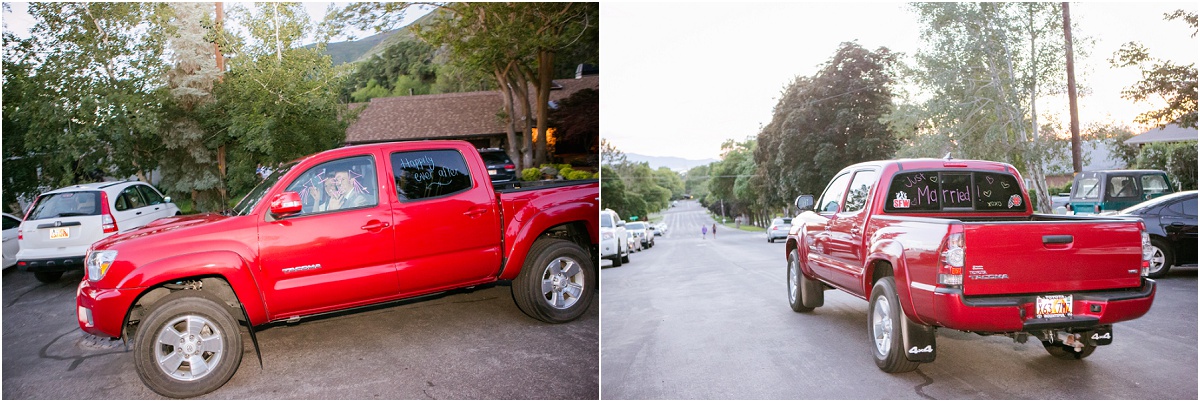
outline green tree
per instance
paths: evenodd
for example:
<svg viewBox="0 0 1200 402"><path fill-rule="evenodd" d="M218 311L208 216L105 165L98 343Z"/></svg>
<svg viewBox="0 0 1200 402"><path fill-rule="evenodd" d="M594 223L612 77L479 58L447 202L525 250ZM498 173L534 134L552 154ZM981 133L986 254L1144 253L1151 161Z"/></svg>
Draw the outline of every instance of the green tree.
<svg viewBox="0 0 1200 402"><path fill-rule="evenodd" d="M654 172L657 176L658 185L671 191L671 199L680 199L685 192L685 189L683 179L680 174L667 167L661 167Z"/></svg>
<svg viewBox="0 0 1200 402"><path fill-rule="evenodd" d="M24 135L20 142L24 150L13 150L18 156L35 158L39 161L38 186L57 187L100 179L104 176L148 178L150 172L159 166L161 142L158 133L167 96L162 80L166 69L163 52L167 29L161 21L171 13L166 3L30 3L28 10L35 22L30 30L31 38L10 51L7 46L16 40L6 39L5 64L14 63L22 76L12 88L25 93L13 95L19 99L14 118ZM5 99L12 99L6 77ZM5 142L11 141L6 125Z"/></svg>
<svg viewBox="0 0 1200 402"><path fill-rule="evenodd" d="M895 56L886 48L870 51L853 42L842 43L831 59L812 77L797 77L784 91L774 109L772 119L759 133L754 159L762 169L761 176L764 198L761 203L764 208L787 206L799 194L819 194L837 171L855 162L891 158L898 145L898 139L880 118L892 111L893 68L896 63Z"/></svg>
<svg viewBox="0 0 1200 402"><path fill-rule="evenodd" d="M711 165L703 165L693 167L684 174L684 194L689 195L698 200L703 200L708 194L708 185L710 178Z"/></svg>
<svg viewBox="0 0 1200 402"><path fill-rule="evenodd" d="M1138 154L1134 168L1141 169L1154 169L1166 171L1169 177L1174 180L1179 190L1197 189L1197 141L1185 141L1173 143L1153 143L1145 145Z"/></svg>
<svg viewBox="0 0 1200 402"><path fill-rule="evenodd" d="M1050 212L1050 201L1044 173L1053 156L1059 154L1064 143L1042 128L1037 110L1037 99L1062 89L1065 67L1061 6L1057 3L917 3L912 6L925 28L922 36L927 45L917 54L917 66L914 71L914 80L932 95L918 109L916 121L928 122L917 135L942 136L942 140L914 142L941 144L949 148L923 150L926 157L949 151L958 157L985 159L1012 163L1031 180L1039 212ZM1072 45L1079 52L1086 50L1081 42Z"/></svg>
<svg viewBox="0 0 1200 402"><path fill-rule="evenodd" d="M216 8L210 3L170 3L174 14L168 23L176 29L169 37L167 44L170 50L172 67L167 73L167 84L172 100L165 105L164 126L161 131L164 148L163 157L173 162L162 165L163 182L158 187L172 194L190 196L194 210L207 211L224 209L222 193L224 186L219 170L216 150L205 141L211 135L201 124L198 109L213 102L212 90L221 75L213 55L213 16Z"/></svg>
<svg viewBox="0 0 1200 402"><path fill-rule="evenodd" d="M1121 47L1110 61L1115 67L1137 67L1142 72L1142 79L1122 92L1124 98L1140 102L1156 96L1166 101L1166 105L1159 109L1147 111L1139 115L1135 121L1142 124L1151 124L1161 127L1174 123L1186 128L1197 128L1197 70L1194 63L1183 65L1151 57L1147 48L1137 42L1128 42ZM1178 10L1173 13L1164 15L1165 20L1183 19L1193 30L1192 37L1196 37L1197 21L1197 13Z"/></svg>
<svg viewBox="0 0 1200 402"><path fill-rule="evenodd" d="M602 207L606 209L611 209L623 217L627 217L628 211L627 194L626 194L624 182L614 169L608 166L601 166L601 199Z"/></svg>
<svg viewBox="0 0 1200 402"><path fill-rule="evenodd" d="M344 141L346 129L355 116L338 99L338 90L341 86L330 57L322 55L323 43L310 49L298 46L311 25L302 5L298 3L257 3L253 10L235 6L230 12L251 32L244 48L234 50L239 56L233 59L223 82L217 85L214 92L218 102L205 112L219 143L228 144L230 164L226 181L229 189L236 195L246 191L259 180L255 173L260 164L270 166L309 154L341 146Z"/></svg>

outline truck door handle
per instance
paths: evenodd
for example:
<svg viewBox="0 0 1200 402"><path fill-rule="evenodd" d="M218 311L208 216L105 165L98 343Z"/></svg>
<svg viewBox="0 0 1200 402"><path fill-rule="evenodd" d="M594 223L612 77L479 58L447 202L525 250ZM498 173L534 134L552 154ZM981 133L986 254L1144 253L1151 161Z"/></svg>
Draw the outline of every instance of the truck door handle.
<svg viewBox="0 0 1200 402"><path fill-rule="evenodd" d="M1073 235L1046 235L1042 237L1043 243L1047 245L1052 244L1069 244L1073 242Z"/></svg>
<svg viewBox="0 0 1200 402"><path fill-rule="evenodd" d="M140 215L143 213L140 211L138 212L136 212L135 215Z"/></svg>
<svg viewBox="0 0 1200 402"><path fill-rule="evenodd" d="M850 231L851 235L857 236L860 232L860 229L856 228L851 228Z"/></svg>
<svg viewBox="0 0 1200 402"><path fill-rule="evenodd" d="M483 208L473 208L463 213L465 214L463 215L473 218L480 216L487 212L487 209Z"/></svg>
<svg viewBox="0 0 1200 402"><path fill-rule="evenodd" d="M382 222L377 220L372 220L366 224L361 227L361 229L368 231L376 232L390 226L390 223L386 222Z"/></svg>

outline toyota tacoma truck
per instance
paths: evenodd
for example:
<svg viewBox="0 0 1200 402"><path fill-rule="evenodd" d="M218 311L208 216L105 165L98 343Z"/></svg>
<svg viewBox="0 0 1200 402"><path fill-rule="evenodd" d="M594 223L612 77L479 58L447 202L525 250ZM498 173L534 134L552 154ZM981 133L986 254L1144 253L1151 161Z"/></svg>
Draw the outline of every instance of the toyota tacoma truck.
<svg viewBox="0 0 1200 402"><path fill-rule="evenodd" d="M95 242L85 256L86 273L77 290L77 320L83 331L98 336L131 340L135 366L142 381L151 389L167 397L193 397L217 389L231 378L243 355L242 324L259 352L253 327L272 322L294 322L311 316L510 279L514 303L526 314L543 322L560 323L582 316L594 298L597 285L599 190L597 180L571 181L528 189L494 190L484 161L470 143L458 141L428 141L355 146L325 151L276 168L230 211L162 219L137 230Z"/></svg>
<svg viewBox="0 0 1200 402"><path fill-rule="evenodd" d="M942 328L988 335L1005 335L1020 343L1035 337L1053 357L1079 360L1113 341L1113 323L1138 318L1151 309L1156 283L1147 277L1150 242L1142 220L1133 219L1034 214L1022 178L1011 164L983 161L944 159L914 159L858 163L839 171L816 202L811 194L797 197L796 205L802 212L793 221L786 248L789 300L792 310L805 313L823 305L825 289L839 289L869 302L867 328L876 365L885 372L906 372L936 358L936 329Z"/></svg>

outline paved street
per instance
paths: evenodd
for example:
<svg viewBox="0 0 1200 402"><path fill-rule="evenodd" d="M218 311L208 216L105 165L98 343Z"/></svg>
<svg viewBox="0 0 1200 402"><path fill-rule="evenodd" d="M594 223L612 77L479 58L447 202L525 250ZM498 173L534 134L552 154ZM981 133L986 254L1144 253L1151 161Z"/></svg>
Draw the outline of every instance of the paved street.
<svg viewBox="0 0 1200 402"><path fill-rule="evenodd" d="M633 255L629 264L602 270L603 305L601 398L610 399L1197 399L1197 268L1176 268L1161 280L1154 306L1144 318L1114 325L1114 344L1101 347L1084 361L1064 361L1051 357L1036 340L1022 345L1007 337L989 336L939 329L937 360L905 374L885 374L873 364L866 327L868 302L835 290L825 292L825 305L811 313L795 313L788 307L783 243L768 244L763 233L751 234L721 227L716 238L700 238L700 224L713 224L697 203L689 201L664 213L671 233L657 239L656 247Z"/></svg>
<svg viewBox="0 0 1200 402"><path fill-rule="evenodd" d="M224 387L199 398L203 399L598 399L598 298L581 320L559 325L546 324L524 315L513 302L507 283L398 303L354 313L261 328L257 334L263 356L262 369L244 329L245 351L240 369ZM144 386L135 371L133 359L122 344L85 336L75 322L75 292L82 273L69 274L55 284L43 285L30 274L10 269L3 272L3 399L164 399Z"/></svg>

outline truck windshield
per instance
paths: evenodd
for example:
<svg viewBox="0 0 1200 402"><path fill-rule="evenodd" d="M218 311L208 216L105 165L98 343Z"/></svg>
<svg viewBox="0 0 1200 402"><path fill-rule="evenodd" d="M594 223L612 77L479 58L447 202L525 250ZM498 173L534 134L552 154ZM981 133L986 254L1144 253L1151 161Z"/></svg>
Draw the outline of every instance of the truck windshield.
<svg viewBox="0 0 1200 402"><path fill-rule="evenodd" d="M230 215L239 216L249 214L265 195L269 189L297 164L297 162L292 162L275 169L234 206L234 208L230 211Z"/></svg>
<svg viewBox="0 0 1200 402"><path fill-rule="evenodd" d="M884 207L886 212L951 212L974 211L1024 211L1027 203L1021 186L1013 175L999 172L945 171L920 171L899 173L893 177Z"/></svg>

